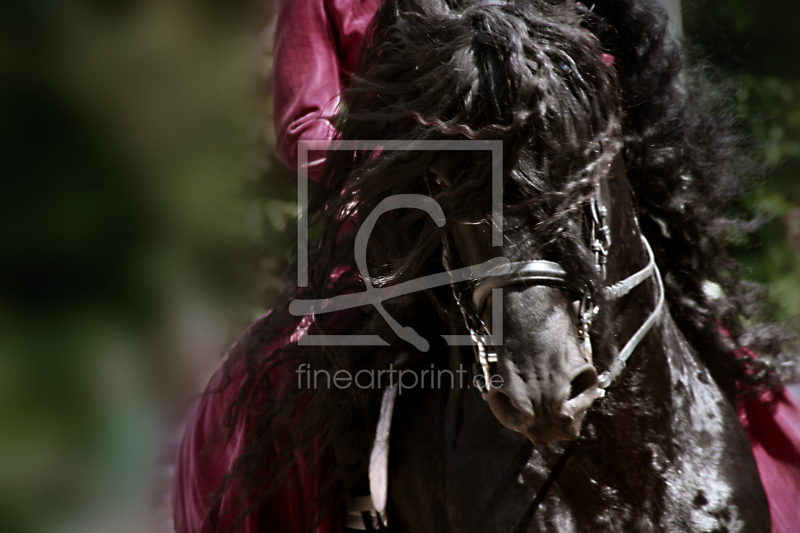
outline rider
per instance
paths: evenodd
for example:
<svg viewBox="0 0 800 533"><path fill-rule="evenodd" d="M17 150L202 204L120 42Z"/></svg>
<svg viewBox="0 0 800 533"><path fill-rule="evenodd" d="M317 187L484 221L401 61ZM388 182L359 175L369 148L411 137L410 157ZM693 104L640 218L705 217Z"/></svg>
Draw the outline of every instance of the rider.
<svg viewBox="0 0 800 533"><path fill-rule="evenodd" d="M297 145L299 140L328 140L336 134L333 119L337 113L340 95L356 66L359 50L370 22L379 6L379 0L283 0L280 5L275 36L273 75L274 115L278 152L289 167L297 171ZM230 406L236 401L238 385L244 377L237 373L227 384L221 367L210 381L207 391L225 387L219 394L204 394L188 424L176 465L173 493L173 513L175 530L180 533L193 533L228 529L235 524L242 502L233 488L217 493L224 478L245 450L244 442L246 430L244 421L237 425L230 440L217 438ZM271 494L265 503L236 526L241 533L279 533L307 531L313 526L315 498L324 483L324 469L310 468L301 459L295 477L288 475L284 488ZM314 533L337 533L344 530L344 509L323 515L313 529ZM295 331L269 345L264 354L297 341L309 324L301 322ZM318 181L325 157L309 161L308 178ZM278 450L263 450L267 461L276 459ZM271 377L277 387L282 374L273 371Z"/></svg>
<svg viewBox="0 0 800 533"><path fill-rule="evenodd" d="M278 152L289 167L297 171L297 141L332 139L336 133L334 118L337 114L340 96L356 66L358 53L370 22L379 6L379 0L283 0L280 5L274 46L273 89ZM234 372L228 384L219 370L209 384L209 391L226 385L221 393L203 396L187 428L176 466L173 499L174 525L179 533L227 529L235 523L242 500L231 485L219 494L222 481L245 450L246 431L244 421L235 427L229 440L218 439L219 427L237 398L237 386L245 376ZM740 396L738 403L740 421L747 431L770 505L774 533L800 531L800 432L800 406L782 387L753 396ZM344 527L344 510L321 515L317 524L313 522L315 498L325 483L324 468L311 468L301 459L294 477L288 475L284 488L271 494L259 510L250 514L237 526L242 533L306 531L311 525L316 533L340 532ZM265 353L297 342L307 323L271 343ZM309 162L308 177L319 180L324 162L324 153ZM279 452L279 442L274 449L261 450L267 461L275 459ZM286 376L275 371L270 378L277 387Z"/></svg>

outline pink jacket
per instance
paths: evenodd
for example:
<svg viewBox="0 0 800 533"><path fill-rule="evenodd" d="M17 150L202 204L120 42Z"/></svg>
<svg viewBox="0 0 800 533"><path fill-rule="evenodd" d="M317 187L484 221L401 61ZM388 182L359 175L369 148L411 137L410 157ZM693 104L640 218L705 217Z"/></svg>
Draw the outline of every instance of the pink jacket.
<svg viewBox="0 0 800 533"><path fill-rule="evenodd" d="M748 435L761 480L769 502L773 533L800 533L800 404L785 387L781 387L775 390L765 391L754 397L739 396L738 405L738 413L740 422Z"/></svg>
<svg viewBox="0 0 800 533"><path fill-rule="evenodd" d="M297 170L297 144L299 140L329 140L336 133L332 120L336 114L340 93L353 71L368 26L379 6L379 0L281 0L276 29L273 71L274 116L278 153L290 168ZM175 532L181 533L206 533L229 526L240 509L235 487L230 488L215 501L211 501L221 481L244 449L248 424L247 420L242 419L229 443L220 442L220 425L237 393L236 383L243 379L243 375L234 375L231 383L222 393L203 396L188 423L175 466L172 501ZM322 475L313 475L301 458L297 473L300 484L289 478L284 489L272 495L265 504L247 518L238 530L242 533L278 533L305 532L314 513L314 499L323 482ZM315 533L341 533L344 523L344 508L328 514L315 529ZM324 153L312 153L308 170L310 179L318 180L324 161ZM296 341L303 328L266 347L265 356L277 348ZM207 389L212 390L219 382L222 373L218 370ZM275 448L263 451L276 458L279 445L276 441ZM278 387L280 375L272 375Z"/></svg>

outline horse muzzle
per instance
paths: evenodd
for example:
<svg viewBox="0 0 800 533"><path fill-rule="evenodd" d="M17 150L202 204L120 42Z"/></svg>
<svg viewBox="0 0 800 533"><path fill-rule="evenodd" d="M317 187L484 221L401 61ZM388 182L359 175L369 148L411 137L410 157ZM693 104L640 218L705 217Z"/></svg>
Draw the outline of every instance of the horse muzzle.
<svg viewBox="0 0 800 533"><path fill-rule="evenodd" d="M524 435L536 445L545 445L558 440L574 440L579 436L584 417L594 401L604 395L604 391L598 387L598 376L593 366L585 365L576 371L566 380L559 380L542 388L527 386L527 382L520 376L510 376L508 386L492 389L486 398L495 416L505 426Z"/></svg>

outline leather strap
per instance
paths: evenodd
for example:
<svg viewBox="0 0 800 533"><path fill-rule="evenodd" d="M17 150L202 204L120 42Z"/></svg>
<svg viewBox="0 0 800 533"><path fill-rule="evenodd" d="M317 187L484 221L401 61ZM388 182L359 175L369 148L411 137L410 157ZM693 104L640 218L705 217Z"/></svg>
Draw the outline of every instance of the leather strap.
<svg viewBox="0 0 800 533"><path fill-rule="evenodd" d="M653 252L647 240L642 235L642 240L647 250L649 257L649 262L648 266L624 281L615 285L624 285L628 287L628 281L646 271L649 273L640 279L637 284L632 284L621 294L625 294L653 274L658 288L658 299L654 309L647 319L626 344L609 369L602 373L598 379L598 386L602 389L607 388L621 372L624 368L628 360L645 336L661 316L663 310L665 298L665 291L660 272L656 266Z"/></svg>
<svg viewBox="0 0 800 533"><path fill-rule="evenodd" d="M557 285L568 289L579 295L583 292L576 287L568 273L559 264L544 260L526 262L515 262L492 269L487 273L487 277L477 283L473 289L473 302L477 311L481 312L486 299L491 293L492 289L528 283L532 285Z"/></svg>

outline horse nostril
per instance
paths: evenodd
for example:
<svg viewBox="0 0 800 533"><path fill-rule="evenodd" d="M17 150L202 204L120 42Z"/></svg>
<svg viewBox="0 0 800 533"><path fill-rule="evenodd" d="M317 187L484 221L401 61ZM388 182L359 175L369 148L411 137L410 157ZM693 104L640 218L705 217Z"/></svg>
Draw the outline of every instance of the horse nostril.
<svg viewBox="0 0 800 533"><path fill-rule="evenodd" d="M580 373L572 380L571 384L569 400L573 399L592 387L596 386L598 382L597 374L594 368L588 368Z"/></svg>

